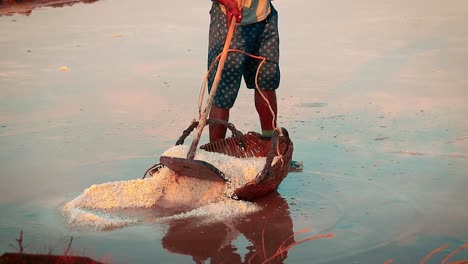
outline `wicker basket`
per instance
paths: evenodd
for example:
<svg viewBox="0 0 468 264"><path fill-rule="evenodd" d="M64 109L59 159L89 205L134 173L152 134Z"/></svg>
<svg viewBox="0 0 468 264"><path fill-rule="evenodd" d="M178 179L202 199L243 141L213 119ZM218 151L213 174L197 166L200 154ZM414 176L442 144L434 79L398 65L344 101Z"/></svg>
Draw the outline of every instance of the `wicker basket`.
<svg viewBox="0 0 468 264"><path fill-rule="evenodd" d="M232 136L224 139L213 142L200 146L200 149L207 151L221 153L239 158L254 157L266 157L266 162L264 167L257 175L254 180L235 190L232 198L247 200L251 200L265 195L277 189L281 182L288 174L293 152L293 144L286 129L282 128L275 129L271 139L264 138L259 133L251 132L244 134L237 130L233 124L220 120L208 119L206 124L223 124L232 132ZM184 132L175 145L180 145L184 143L185 138L191 133L198 124L195 120Z"/></svg>

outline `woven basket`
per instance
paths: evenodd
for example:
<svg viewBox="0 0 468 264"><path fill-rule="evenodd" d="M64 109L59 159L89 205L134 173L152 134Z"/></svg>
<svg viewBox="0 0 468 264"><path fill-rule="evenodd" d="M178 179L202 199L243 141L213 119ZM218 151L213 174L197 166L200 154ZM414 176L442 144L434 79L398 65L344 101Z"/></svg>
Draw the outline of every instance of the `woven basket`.
<svg viewBox="0 0 468 264"><path fill-rule="evenodd" d="M287 176L291 162L293 151L293 144L289 137L288 131L284 128L275 129L271 139L267 139L255 132L249 132L245 135L236 129L233 124L220 120L208 119L206 124L221 124L226 126L232 133L231 137L213 142L200 146L200 149L207 151L221 153L239 158L254 157L266 157L265 167L258 173L254 180L235 190L232 198L247 200L251 200L265 195L277 189L283 179ZM175 145L180 145L184 143L185 138L191 133L198 124L195 120L184 132Z"/></svg>

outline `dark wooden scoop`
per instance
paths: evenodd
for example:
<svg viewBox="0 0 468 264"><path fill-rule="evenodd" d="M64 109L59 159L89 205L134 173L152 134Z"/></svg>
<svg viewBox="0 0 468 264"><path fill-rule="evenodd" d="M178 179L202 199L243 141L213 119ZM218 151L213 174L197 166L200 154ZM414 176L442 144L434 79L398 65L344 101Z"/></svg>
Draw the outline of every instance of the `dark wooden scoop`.
<svg viewBox="0 0 468 264"><path fill-rule="evenodd" d="M221 182L226 182L226 176L219 170L211 164L204 161L173 157L161 156L160 159L161 164L165 166L173 171L179 175L182 175L200 179L205 180Z"/></svg>

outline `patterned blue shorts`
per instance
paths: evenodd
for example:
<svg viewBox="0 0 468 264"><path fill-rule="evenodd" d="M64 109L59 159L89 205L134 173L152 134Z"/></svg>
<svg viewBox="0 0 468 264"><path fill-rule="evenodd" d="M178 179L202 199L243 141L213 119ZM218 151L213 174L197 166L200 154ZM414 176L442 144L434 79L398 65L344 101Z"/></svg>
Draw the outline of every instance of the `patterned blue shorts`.
<svg viewBox="0 0 468 264"><path fill-rule="evenodd" d="M272 6L270 15L263 21L257 23L246 25L237 25L231 44L231 49L238 49L254 55L266 57L267 61L262 66L259 73L258 82L259 88L263 90L274 90L278 88L280 83L279 52L278 17L277 11ZM258 67L261 61L236 52L230 52L225 63L221 80L218 87L214 100L214 105L220 108L229 109L234 105L241 83L242 75L248 89L255 89L255 78ZM211 63L222 51L227 34L226 17L217 3L213 3L210 13L211 17L209 36L208 67L210 67ZM208 79L208 88L210 91L217 68L216 64Z"/></svg>

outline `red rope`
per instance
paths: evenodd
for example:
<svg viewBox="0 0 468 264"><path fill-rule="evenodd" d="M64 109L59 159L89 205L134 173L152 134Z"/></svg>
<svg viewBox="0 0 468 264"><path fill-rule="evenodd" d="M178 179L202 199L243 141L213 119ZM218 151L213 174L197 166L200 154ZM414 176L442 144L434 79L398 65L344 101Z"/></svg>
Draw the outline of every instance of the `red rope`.
<svg viewBox="0 0 468 264"><path fill-rule="evenodd" d="M261 60L261 61L257 69L255 79L255 87L256 89L265 101L268 106L273 118L272 121L272 126L275 130L276 128L275 122L276 118L276 115L272 107L263 91L260 88L258 84L258 78L260 70L263 65L266 61L266 57L254 55L241 50L235 49L229 49L228 52L237 52L255 59ZM199 101L199 119L201 115L203 101L207 83L209 75L213 69L216 62L219 61L221 54L219 54L213 61L210 66L205 76L202 86L200 90Z"/></svg>

